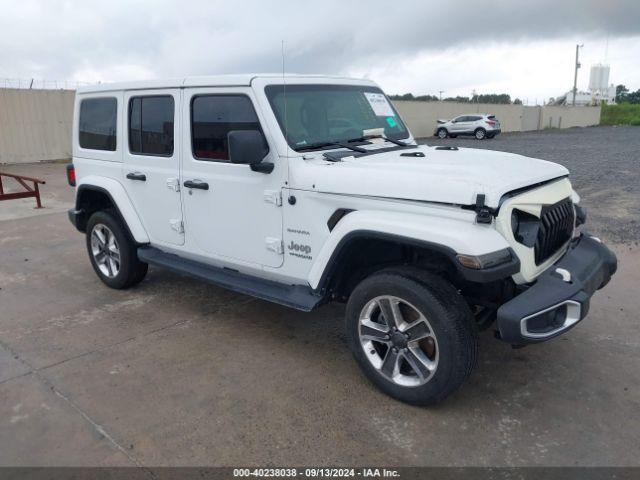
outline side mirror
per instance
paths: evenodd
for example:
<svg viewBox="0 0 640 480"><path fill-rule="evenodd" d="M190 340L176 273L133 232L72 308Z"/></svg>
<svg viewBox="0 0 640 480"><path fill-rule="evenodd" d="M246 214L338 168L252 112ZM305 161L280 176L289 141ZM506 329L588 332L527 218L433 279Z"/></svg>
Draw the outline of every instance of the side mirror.
<svg viewBox="0 0 640 480"><path fill-rule="evenodd" d="M227 137L228 143L229 157L232 163L250 165L252 170L264 173L270 173L273 169L274 165L271 163L261 163L268 152L268 147L265 139L262 133L257 130L235 130L229 132Z"/></svg>

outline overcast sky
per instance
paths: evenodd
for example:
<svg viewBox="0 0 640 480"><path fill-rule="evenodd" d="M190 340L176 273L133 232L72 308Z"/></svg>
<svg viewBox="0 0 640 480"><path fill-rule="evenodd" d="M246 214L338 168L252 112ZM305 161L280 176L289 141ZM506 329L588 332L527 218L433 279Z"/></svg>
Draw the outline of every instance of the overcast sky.
<svg viewBox="0 0 640 480"><path fill-rule="evenodd" d="M291 72L340 74L370 78L378 82L388 93L438 94L439 89L447 96L505 92L533 103L565 92L572 87L575 43L584 43L578 88L587 89L590 64L607 61L611 66L610 83L622 83L635 90L640 88L640 0L433 1L419 0L314 1L186 0L179 1L143 0L66 0L0 0L0 77L97 82L221 73L276 72L281 70L281 40L286 44L286 70Z"/></svg>

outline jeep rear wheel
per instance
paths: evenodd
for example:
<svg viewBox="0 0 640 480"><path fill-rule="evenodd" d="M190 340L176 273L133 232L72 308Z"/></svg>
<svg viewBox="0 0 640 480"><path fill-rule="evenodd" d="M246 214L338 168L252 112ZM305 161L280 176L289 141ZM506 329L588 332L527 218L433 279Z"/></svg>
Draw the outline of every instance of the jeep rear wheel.
<svg viewBox="0 0 640 480"><path fill-rule="evenodd" d="M137 256L137 247L124 228L120 220L112 212L100 211L92 214L87 223L87 229L86 242L89 255L94 270L102 282L113 289L125 289L142 281L147 272L148 264L141 262Z"/></svg>
<svg viewBox="0 0 640 480"><path fill-rule="evenodd" d="M385 393L404 402L419 405L435 404L458 389L471 372L475 362L477 348L475 323L468 306L451 285L435 275L410 269L395 269L380 272L364 280L354 289L348 302L346 316L348 341L356 360L368 378Z"/></svg>
<svg viewBox="0 0 640 480"><path fill-rule="evenodd" d="M476 139L481 140L485 139L486 135L486 130L482 128L479 128L475 130L474 134Z"/></svg>

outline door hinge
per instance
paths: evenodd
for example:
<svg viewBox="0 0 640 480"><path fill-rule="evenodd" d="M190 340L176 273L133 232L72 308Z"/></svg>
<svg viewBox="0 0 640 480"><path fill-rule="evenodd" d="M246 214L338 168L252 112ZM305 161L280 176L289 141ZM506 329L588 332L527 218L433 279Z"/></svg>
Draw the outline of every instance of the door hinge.
<svg viewBox="0 0 640 480"><path fill-rule="evenodd" d="M171 189L177 192L181 191L180 190L180 185L179 178L169 178L166 180L166 184L167 188Z"/></svg>
<svg viewBox="0 0 640 480"><path fill-rule="evenodd" d="M281 206L282 204L282 196L281 191L277 190L265 190L264 193L264 200L267 202L275 204L277 206Z"/></svg>
<svg viewBox="0 0 640 480"><path fill-rule="evenodd" d="M266 237L265 241L267 249L274 252L278 254L283 254L284 252L284 246L283 242L280 238Z"/></svg>
<svg viewBox="0 0 640 480"><path fill-rule="evenodd" d="M178 219L171 219L169 222L172 229L176 231L177 233L182 234L184 233L184 224L182 220Z"/></svg>

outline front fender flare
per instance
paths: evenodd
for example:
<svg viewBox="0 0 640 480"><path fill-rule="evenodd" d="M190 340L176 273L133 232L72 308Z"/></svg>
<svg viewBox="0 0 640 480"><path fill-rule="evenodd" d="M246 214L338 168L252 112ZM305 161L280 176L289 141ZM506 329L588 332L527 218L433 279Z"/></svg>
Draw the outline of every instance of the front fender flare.
<svg viewBox="0 0 640 480"><path fill-rule="evenodd" d="M448 256L465 277L473 281L486 281L511 275L519 264L518 258L512 255L514 261L505 268L495 267L479 276L478 271L462 267L456 259L457 254L478 256L510 248L507 242L491 225L482 225L474 224L474 212L464 212L459 218L453 217L428 216L411 213L368 211L354 211L343 217L333 230L321 249L309 273L308 280L310 286L314 289L322 288L330 275L339 253L352 239L365 237L384 238L432 249Z"/></svg>

